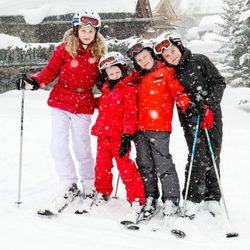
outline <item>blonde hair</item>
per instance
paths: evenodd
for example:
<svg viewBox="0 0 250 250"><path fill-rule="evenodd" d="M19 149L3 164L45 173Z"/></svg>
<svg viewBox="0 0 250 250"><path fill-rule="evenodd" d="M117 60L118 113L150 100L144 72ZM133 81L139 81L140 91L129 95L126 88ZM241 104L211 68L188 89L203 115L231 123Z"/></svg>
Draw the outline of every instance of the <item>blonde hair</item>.
<svg viewBox="0 0 250 250"><path fill-rule="evenodd" d="M66 49L68 52L73 58L77 56L78 47L80 42L78 37L74 35L72 27L71 29L67 30L64 35L63 41L65 44L66 45ZM107 50L104 38L98 31L94 42L91 45L91 55L92 55L94 59L98 61L107 51Z"/></svg>

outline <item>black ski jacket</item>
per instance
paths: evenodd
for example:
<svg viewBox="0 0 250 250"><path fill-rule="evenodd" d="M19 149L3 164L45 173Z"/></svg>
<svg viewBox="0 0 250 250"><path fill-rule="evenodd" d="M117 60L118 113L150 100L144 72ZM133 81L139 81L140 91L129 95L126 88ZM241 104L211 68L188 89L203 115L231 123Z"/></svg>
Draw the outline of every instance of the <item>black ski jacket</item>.
<svg viewBox="0 0 250 250"><path fill-rule="evenodd" d="M192 54L190 50L185 47L179 65L174 67L176 72L176 76L188 94L192 102L197 103L198 101L202 101L213 111L215 120L223 118L222 116L220 104L226 84L224 79L219 72L213 63L205 55L199 54ZM182 126L187 125L187 121L185 115L178 108L179 118Z"/></svg>

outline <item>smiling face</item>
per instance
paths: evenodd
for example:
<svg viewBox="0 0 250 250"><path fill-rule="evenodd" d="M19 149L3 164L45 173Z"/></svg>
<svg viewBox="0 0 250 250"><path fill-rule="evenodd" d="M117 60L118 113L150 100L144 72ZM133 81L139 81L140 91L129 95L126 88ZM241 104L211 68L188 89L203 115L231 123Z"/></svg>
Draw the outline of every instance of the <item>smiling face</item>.
<svg viewBox="0 0 250 250"><path fill-rule="evenodd" d="M87 26L80 26L78 32L78 36L80 40L82 43L87 45L94 41L95 36L96 32L96 30L93 26L89 25L85 25Z"/></svg>
<svg viewBox="0 0 250 250"><path fill-rule="evenodd" d="M162 56L167 63L171 65L177 66L179 63L182 56L182 55L178 47L174 45L173 45L168 48L169 49L164 49L162 53Z"/></svg>
<svg viewBox="0 0 250 250"><path fill-rule="evenodd" d="M144 49L138 54L134 56L135 60L139 66L143 69L150 70L154 65L154 59L151 54L149 50L145 49Z"/></svg>
<svg viewBox="0 0 250 250"><path fill-rule="evenodd" d="M122 77L122 73L121 69L117 66L111 66L105 69L105 70L107 74L109 79L112 80L116 80L121 78Z"/></svg>

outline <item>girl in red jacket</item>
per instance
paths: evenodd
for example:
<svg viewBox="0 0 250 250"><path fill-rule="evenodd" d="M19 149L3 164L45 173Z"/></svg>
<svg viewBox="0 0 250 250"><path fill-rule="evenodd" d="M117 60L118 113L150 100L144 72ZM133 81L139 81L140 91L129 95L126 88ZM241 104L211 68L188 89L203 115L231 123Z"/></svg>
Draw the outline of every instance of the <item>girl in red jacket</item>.
<svg viewBox="0 0 250 250"><path fill-rule="evenodd" d="M153 51L153 45L150 40L142 39L136 39L131 42L127 51L127 55L133 62L135 67L139 72L141 76L141 82L138 88L138 111L137 132L135 136L135 142L137 154L136 161L139 170L142 176L144 181L146 200L146 204L144 208L144 218L152 216L155 212L157 208L158 199L160 195L158 184L158 178L161 183L161 198L164 205L163 214L166 216L171 216L177 212L180 199L180 190L178 176L169 149L170 134L172 130L172 125L171 127L174 105L175 101L184 113L191 103L189 98L184 91L184 89L174 77L174 70L168 67L160 61L156 60Z"/></svg>
<svg viewBox="0 0 250 250"><path fill-rule="evenodd" d="M112 159L116 160L118 170L127 192L127 199L130 204L135 215L133 219L135 219L145 201L143 181L137 168L134 162L130 159L129 154L131 146L131 141L136 131L137 109L136 86L131 84L132 80L132 76L127 74L126 62L123 56L118 52L111 52L104 55L99 62L99 71L105 75L107 80L101 88L102 95L98 98L98 108L99 114L95 124L92 129L92 134L98 137L97 142L97 151L95 171L95 185L97 193L97 197L95 201L96 205L108 201L113 189L112 186L112 174L111 170L113 166Z"/></svg>
<svg viewBox="0 0 250 250"><path fill-rule="evenodd" d="M44 87L56 79L57 80L50 93L48 104L52 109L52 137L51 148L57 173L59 177L62 189L60 193L62 200L72 200L79 192L77 185L78 180L82 183L84 191L86 195L92 195L92 191L94 187L94 160L92 155L89 130L89 126L91 122L91 115L94 111L94 97L92 91L93 86L97 83L98 71L98 62L100 58L105 52L105 46L103 36L98 32L102 23L97 12L86 9L75 14L72 21L73 27L65 33L63 42L56 49L46 67L41 71L27 78L18 80L17 85L17 89L34 90ZM72 146L78 165L78 174L69 149L69 135L71 131Z"/></svg>

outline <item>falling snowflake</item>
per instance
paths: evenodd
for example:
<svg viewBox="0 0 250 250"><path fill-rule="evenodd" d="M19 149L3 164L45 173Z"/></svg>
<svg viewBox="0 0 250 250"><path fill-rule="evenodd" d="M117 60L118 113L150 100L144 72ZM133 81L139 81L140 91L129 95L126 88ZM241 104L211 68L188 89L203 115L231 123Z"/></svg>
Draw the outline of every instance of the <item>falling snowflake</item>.
<svg viewBox="0 0 250 250"><path fill-rule="evenodd" d="M71 67L75 68L78 67L79 63L77 60L73 59L71 62Z"/></svg>
<svg viewBox="0 0 250 250"><path fill-rule="evenodd" d="M159 116L158 112L155 110L151 110L150 113L150 117L151 115L152 119L157 119Z"/></svg>
<svg viewBox="0 0 250 250"><path fill-rule="evenodd" d="M92 64L96 62L97 61L93 58L89 58L88 61L91 65Z"/></svg>

